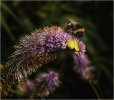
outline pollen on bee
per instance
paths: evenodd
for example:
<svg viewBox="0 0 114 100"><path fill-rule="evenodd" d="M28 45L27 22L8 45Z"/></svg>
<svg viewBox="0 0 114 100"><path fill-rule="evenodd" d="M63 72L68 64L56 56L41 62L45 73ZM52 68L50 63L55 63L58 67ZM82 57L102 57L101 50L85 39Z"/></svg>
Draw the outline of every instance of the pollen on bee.
<svg viewBox="0 0 114 100"><path fill-rule="evenodd" d="M78 40L69 40L67 44L67 46L71 49L75 49L76 52L79 52L80 50L78 42Z"/></svg>

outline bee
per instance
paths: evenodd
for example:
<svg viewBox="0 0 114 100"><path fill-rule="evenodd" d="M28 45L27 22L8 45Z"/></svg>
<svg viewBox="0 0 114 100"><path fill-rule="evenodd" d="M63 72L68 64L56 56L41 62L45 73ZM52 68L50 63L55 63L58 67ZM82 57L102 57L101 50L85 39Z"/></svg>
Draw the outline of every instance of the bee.
<svg viewBox="0 0 114 100"><path fill-rule="evenodd" d="M77 37L79 38L83 37L83 35L85 31L84 27L76 22L75 20L71 19L67 22L67 23L64 29L65 31L66 32L72 34Z"/></svg>

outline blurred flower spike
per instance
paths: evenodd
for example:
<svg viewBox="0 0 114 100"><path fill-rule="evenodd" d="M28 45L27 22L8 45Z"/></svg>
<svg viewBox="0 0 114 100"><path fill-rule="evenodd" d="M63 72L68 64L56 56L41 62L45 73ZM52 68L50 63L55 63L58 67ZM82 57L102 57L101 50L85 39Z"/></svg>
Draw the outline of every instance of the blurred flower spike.
<svg viewBox="0 0 114 100"><path fill-rule="evenodd" d="M90 62L86 55L85 54L81 54L79 55L73 54L74 62L74 71L80 75L85 79L87 80L91 80L93 78L92 71L92 67L90 66Z"/></svg>
<svg viewBox="0 0 114 100"><path fill-rule="evenodd" d="M54 90L58 87L59 87L60 82L59 79L59 74L56 72L50 70L48 73L41 73L41 74L37 76L36 81L37 85L36 89L37 87L36 91L37 89L37 94L39 97L43 97L48 96L51 92L52 94Z"/></svg>

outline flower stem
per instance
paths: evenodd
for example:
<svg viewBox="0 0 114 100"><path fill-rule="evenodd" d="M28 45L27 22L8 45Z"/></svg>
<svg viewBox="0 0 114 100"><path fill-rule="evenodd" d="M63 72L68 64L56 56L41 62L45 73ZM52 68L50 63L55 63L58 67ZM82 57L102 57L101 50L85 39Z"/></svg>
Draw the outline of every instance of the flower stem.
<svg viewBox="0 0 114 100"><path fill-rule="evenodd" d="M101 100L103 99L103 96L101 91L99 87L97 86L99 85L91 81L89 81L90 84L98 99Z"/></svg>

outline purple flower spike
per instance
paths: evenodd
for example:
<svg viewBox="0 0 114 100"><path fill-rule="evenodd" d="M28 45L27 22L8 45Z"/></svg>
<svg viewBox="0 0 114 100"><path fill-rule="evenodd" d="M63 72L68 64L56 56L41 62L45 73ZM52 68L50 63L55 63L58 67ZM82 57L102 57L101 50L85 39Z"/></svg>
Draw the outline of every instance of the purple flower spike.
<svg viewBox="0 0 114 100"><path fill-rule="evenodd" d="M82 76L83 78L87 80L91 80L93 78L92 71L92 67L90 67L90 63L86 55L82 54L79 55L73 54L74 62L74 71Z"/></svg>
<svg viewBox="0 0 114 100"><path fill-rule="evenodd" d="M24 95L22 96L26 95L26 96L31 94L33 92L34 86L35 86L34 81L30 80L27 79L27 80L20 82L17 86L17 88L21 96Z"/></svg>
<svg viewBox="0 0 114 100"><path fill-rule="evenodd" d="M86 52L86 48L85 44L81 41L79 41L79 48L81 49L81 53L84 54Z"/></svg>
<svg viewBox="0 0 114 100"><path fill-rule="evenodd" d="M59 82L60 84L59 78L59 74L53 71L49 71L48 73L42 73L39 75L38 76L36 79L37 87L37 95L41 97L47 96L51 93L58 87L59 87Z"/></svg>

